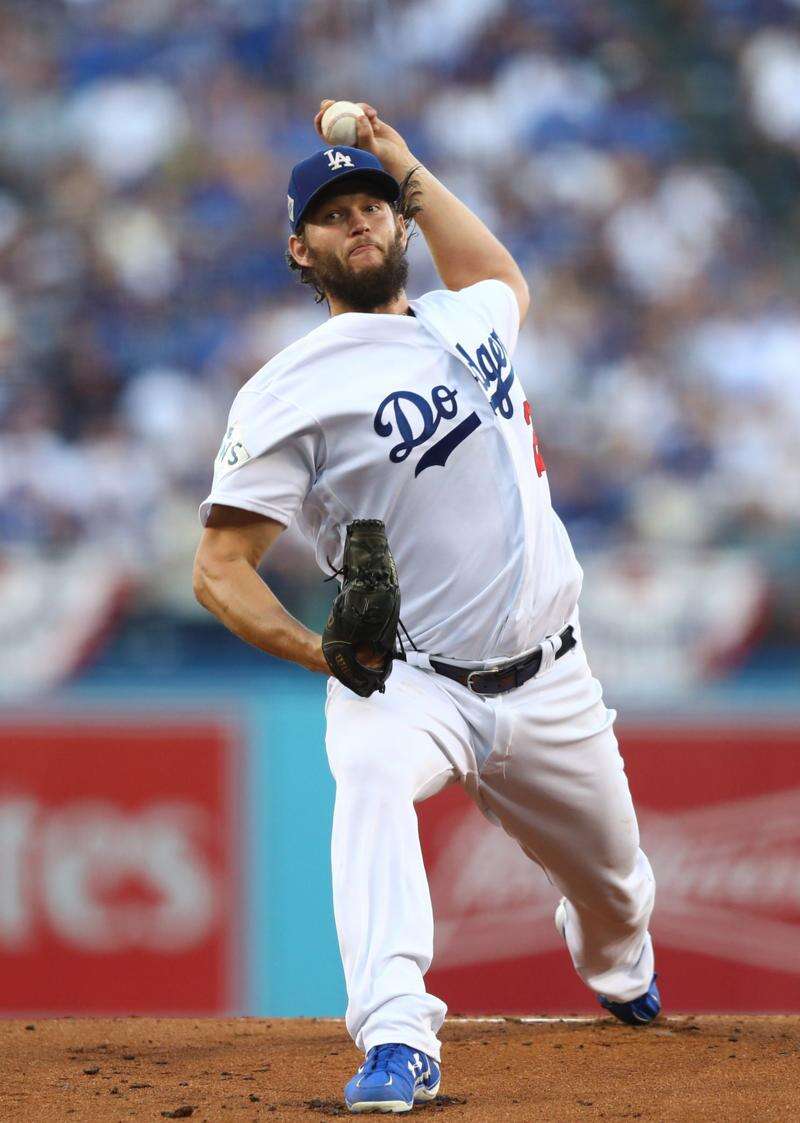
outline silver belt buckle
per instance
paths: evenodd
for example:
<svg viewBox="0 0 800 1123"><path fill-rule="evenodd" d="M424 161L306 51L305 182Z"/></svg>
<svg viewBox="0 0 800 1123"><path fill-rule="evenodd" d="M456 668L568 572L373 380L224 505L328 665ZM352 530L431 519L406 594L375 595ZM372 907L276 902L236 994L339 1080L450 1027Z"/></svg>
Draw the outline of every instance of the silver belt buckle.
<svg viewBox="0 0 800 1123"><path fill-rule="evenodd" d="M492 670L475 670L468 673L466 686L470 691L478 696L492 696L486 694L486 692L476 688L473 684L473 678L478 675L494 674L496 672Z"/></svg>

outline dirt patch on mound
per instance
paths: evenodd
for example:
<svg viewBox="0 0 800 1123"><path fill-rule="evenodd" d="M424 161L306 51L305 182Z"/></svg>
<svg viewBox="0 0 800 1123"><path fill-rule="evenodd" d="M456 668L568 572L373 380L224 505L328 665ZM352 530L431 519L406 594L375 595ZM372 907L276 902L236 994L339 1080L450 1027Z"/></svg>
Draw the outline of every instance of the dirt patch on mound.
<svg viewBox="0 0 800 1123"><path fill-rule="evenodd" d="M442 1095L433 1103L415 1108L413 1114L427 1120L522 1123L628 1119L671 1121L782 1121L800 1118L800 1017L724 1017L669 1018L644 1029L629 1029L607 1018L584 1022L471 1021L449 1020L444 1031ZM0 1119L22 1123L183 1119L199 1121L323 1120L349 1116L342 1104L342 1088L360 1062L341 1022L311 1020L114 1018L0 1022Z"/></svg>

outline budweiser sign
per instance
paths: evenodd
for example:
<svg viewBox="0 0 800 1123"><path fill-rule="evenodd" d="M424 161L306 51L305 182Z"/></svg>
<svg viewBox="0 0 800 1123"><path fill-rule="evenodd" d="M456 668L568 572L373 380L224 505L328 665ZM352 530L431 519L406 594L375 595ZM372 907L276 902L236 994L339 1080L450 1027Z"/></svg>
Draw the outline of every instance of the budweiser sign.
<svg viewBox="0 0 800 1123"><path fill-rule="evenodd" d="M659 945L699 951L740 962L800 974L800 787L779 793L731 802L667 816L645 808L639 810L640 830L657 880L657 906L652 931ZM506 836L468 808L438 855L431 871L431 885L437 919L437 968L540 953L562 945L552 921L557 894L538 868Z"/></svg>
<svg viewBox="0 0 800 1123"><path fill-rule="evenodd" d="M638 814L642 844L653 865L657 888L652 927L657 961L673 1010L793 1010L800 1004L800 729L747 726L734 728L676 726L623 731L621 742ZM559 894L542 872L503 831L489 824L459 789L451 789L420 809L421 832L430 879L436 923L434 964L429 985L455 1009L481 1012L592 1009L591 997L576 978L552 919Z"/></svg>

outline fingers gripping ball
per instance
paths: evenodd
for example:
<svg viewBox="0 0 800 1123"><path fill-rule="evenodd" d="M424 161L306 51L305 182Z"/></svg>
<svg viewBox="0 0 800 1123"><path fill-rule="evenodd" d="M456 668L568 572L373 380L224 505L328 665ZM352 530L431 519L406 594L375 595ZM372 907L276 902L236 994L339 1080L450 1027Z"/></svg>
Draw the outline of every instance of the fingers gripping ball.
<svg viewBox="0 0 800 1123"><path fill-rule="evenodd" d="M365 115L362 109L358 104L348 101L337 101L328 107L322 117L320 125L323 135L331 144L348 146L352 147L356 145L357 133L356 119Z"/></svg>
<svg viewBox="0 0 800 1123"><path fill-rule="evenodd" d="M394 560L390 551L383 522L379 520L356 520L347 527L342 570L343 585L332 606L322 638L323 653L333 675L361 697L368 697L375 691L384 692L386 680L391 672L400 608L400 591ZM357 659L356 650L363 645L370 647L380 661L377 667L366 667Z"/></svg>

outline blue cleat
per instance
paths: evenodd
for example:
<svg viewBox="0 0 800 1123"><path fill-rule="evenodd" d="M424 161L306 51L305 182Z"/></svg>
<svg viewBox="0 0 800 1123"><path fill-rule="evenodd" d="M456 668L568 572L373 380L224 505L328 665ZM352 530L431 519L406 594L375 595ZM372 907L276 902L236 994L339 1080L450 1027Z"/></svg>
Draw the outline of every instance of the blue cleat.
<svg viewBox="0 0 800 1123"><path fill-rule="evenodd" d="M381 1112L386 1113L401 1113L411 1111L415 1102L434 1100L438 1092L441 1080L440 1064L423 1052L414 1050L403 1044L385 1044L376 1046L369 1050L364 1063L345 1087L345 1102L348 1109L355 1113Z"/></svg>
<svg viewBox="0 0 800 1123"><path fill-rule="evenodd" d="M619 1020L631 1026L638 1026L645 1025L653 1021L661 1010L661 1002L657 982L658 974L654 973L648 990L643 994L627 1002L615 1002L602 995L597 996L599 1003Z"/></svg>
<svg viewBox="0 0 800 1123"><path fill-rule="evenodd" d="M658 974L654 973L647 992L627 1002L617 1002L609 999L602 995L598 995L599 1004L627 1025L640 1026L648 1024L654 1020L661 1010L661 1001L657 983ZM561 937L565 939L566 911L566 898L561 898L555 912L555 926Z"/></svg>

